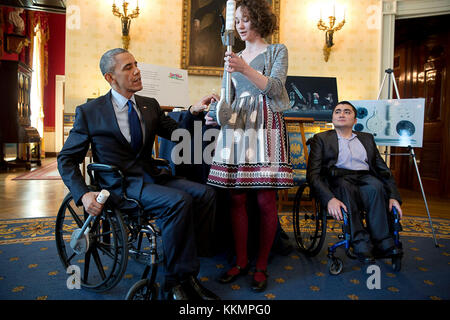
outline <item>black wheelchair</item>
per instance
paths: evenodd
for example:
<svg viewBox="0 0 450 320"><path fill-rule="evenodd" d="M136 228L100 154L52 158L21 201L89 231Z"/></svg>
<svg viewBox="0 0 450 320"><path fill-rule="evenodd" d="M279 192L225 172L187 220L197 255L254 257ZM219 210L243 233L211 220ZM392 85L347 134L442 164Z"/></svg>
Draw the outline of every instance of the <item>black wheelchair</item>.
<svg viewBox="0 0 450 320"><path fill-rule="evenodd" d="M74 265L80 265L80 286L87 290L97 292L105 292L116 286L122 278L126 270L129 256L146 266L141 279L129 290L126 299L157 299L158 291L155 281L159 259L157 249L157 237L160 236L160 232L148 215L144 214L143 208L139 201L128 197L126 191L126 178L120 169L111 165L92 163L87 168L91 183L88 187L92 191L100 191L97 175L103 172L112 173L120 176L122 185L122 201L126 202L125 209L117 209L109 199L105 204L101 214L91 219L85 232L81 236L77 246L72 246L71 239L83 226L89 215L85 211L82 205L78 206L70 193L64 198L57 215L55 230L55 237L58 254L65 270ZM154 159L160 166L167 166L168 162L163 159Z"/></svg>
<svg viewBox="0 0 450 320"><path fill-rule="evenodd" d="M321 250L327 234L327 221L332 220L332 216L327 214L327 210L321 205L319 200L315 197L314 192L306 181L298 187L295 197L293 207L293 221L294 237L299 251L307 256L312 257L317 255ZM329 273L333 275L337 275L341 273L343 269L343 263L341 259L335 256L336 249L344 246L346 255L353 260L357 258L351 246L351 236L347 213L343 211L342 233L338 235L339 241L328 248L328 255L327 253ZM399 253L389 257L379 256L375 256L376 259L387 258L391 259L393 271L399 272L401 268L402 253L401 249L402 245L399 239L399 231L401 231L401 226L399 216L394 207L392 214L389 218L390 224L390 231L393 236L396 248ZM330 231L334 230L334 227L329 227Z"/></svg>

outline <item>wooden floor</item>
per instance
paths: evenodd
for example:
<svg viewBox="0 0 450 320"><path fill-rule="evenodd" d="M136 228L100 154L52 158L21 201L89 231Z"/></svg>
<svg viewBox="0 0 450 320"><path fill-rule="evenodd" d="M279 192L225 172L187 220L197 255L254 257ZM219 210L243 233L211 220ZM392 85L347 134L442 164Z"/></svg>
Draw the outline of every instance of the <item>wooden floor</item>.
<svg viewBox="0 0 450 320"><path fill-rule="evenodd" d="M59 207L64 197L69 192L61 180L11 180L14 178L27 172L25 169L15 169L7 172L0 172L0 219L30 218L37 217L47 217L56 216ZM427 216L424 201L421 193L407 190L400 190L403 200L403 204L402 208L405 215L414 216ZM446 218L450 219L450 199L446 199L429 196L427 196L427 200L430 212L432 218ZM48 158L43 160L43 165L55 160L55 158ZM32 170L37 169L33 166Z"/></svg>

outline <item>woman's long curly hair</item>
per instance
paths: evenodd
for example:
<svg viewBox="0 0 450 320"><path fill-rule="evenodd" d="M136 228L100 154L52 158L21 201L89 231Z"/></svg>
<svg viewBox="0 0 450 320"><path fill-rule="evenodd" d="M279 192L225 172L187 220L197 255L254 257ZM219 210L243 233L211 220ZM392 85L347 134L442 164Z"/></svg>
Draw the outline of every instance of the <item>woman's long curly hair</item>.
<svg viewBox="0 0 450 320"><path fill-rule="evenodd" d="M277 17L272 11L271 5L269 4L267 0L236 0L236 8L241 7L244 9L243 12L247 13L250 19L252 29L259 33L263 39L264 38L272 34L276 30L277 26Z"/></svg>

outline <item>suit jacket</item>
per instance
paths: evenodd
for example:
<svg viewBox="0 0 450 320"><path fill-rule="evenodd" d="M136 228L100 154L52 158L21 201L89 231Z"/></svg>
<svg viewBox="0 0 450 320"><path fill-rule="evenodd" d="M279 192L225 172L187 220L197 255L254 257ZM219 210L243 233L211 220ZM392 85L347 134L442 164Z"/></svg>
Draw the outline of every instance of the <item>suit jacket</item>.
<svg viewBox="0 0 450 320"><path fill-rule="evenodd" d="M313 188L316 195L324 206L335 196L330 189L328 181L328 175L330 168L337 163L339 149L337 132L334 129L314 135L311 140L309 157L307 167L307 181ZM354 132L366 150L370 173L382 181L385 187L388 197L398 200L401 204L401 198L390 170L384 161L381 157L377 148L372 134L361 132Z"/></svg>
<svg viewBox="0 0 450 320"><path fill-rule="evenodd" d="M93 161L104 164L115 165L123 171L127 178L127 194L133 198L140 199L145 176L145 182L153 182L161 172L151 161L152 151L155 135L157 135L170 140L172 132L180 126L176 121L166 116L155 99L135 95L136 104L141 114L141 120L144 124L145 140L139 152L135 154L130 144L122 134L119 128L111 100L111 90L107 94L77 107L74 125L58 157L58 169L64 182L71 192L76 203L80 205L82 196L89 191L78 165L83 161L90 145L93 156ZM109 173L102 173L101 180L101 186L120 196L121 190L120 177Z"/></svg>

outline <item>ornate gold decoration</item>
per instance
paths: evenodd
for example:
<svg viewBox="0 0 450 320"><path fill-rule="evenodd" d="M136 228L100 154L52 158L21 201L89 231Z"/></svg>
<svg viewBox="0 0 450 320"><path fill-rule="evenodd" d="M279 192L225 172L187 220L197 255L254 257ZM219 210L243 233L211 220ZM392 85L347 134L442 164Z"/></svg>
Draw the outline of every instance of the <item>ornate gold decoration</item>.
<svg viewBox="0 0 450 320"><path fill-rule="evenodd" d="M333 5L333 14L328 17L329 23L328 21L328 25L325 24L321 16L317 25L318 29L324 31L325 31L325 44L323 48L324 59L326 62L330 59L329 58L331 52L331 48L332 48L334 44L333 42L334 32L341 30L345 23L345 10L344 13L344 17L342 21L337 25L335 27L336 21L335 12L335 8Z"/></svg>
<svg viewBox="0 0 450 320"><path fill-rule="evenodd" d="M25 47L29 46L30 42L29 39L24 36L17 35L13 34L7 34L6 37L6 51L10 53L20 54L24 48Z"/></svg>
<svg viewBox="0 0 450 320"><path fill-rule="evenodd" d="M130 15L128 12L128 8L129 4L127 1L123 1L122 6L123 10L121 12L116 5L114 0L114 2L112 6L112 11L113 15L120 18L121 19L122 29L122 37L123 49L129 50L128 49L130 40L129 31L130 31L131 19L137 18L139 15L139 9L138 2L136 8L135 8Z"/></svg>

